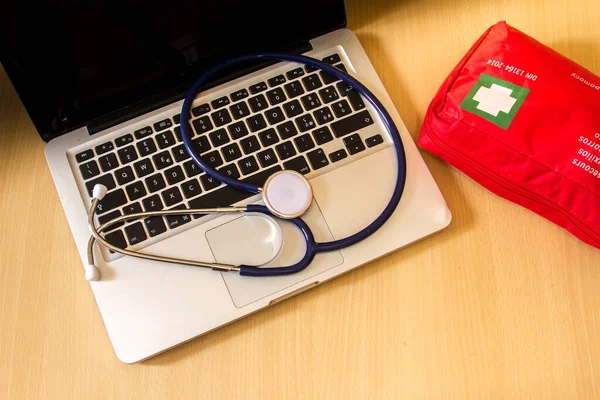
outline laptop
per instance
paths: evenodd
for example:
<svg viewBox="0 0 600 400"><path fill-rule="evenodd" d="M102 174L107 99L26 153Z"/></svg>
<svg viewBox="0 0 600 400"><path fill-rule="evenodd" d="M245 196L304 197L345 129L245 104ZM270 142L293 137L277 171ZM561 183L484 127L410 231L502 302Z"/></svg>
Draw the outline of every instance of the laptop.
<svg viewBox="0 0 600 400"><path fill-rule="evenodd" d="M116 2L52 2L37 5L37 13L30 13L25 3L14 1L4 7L6 24L2 28L2 64L42 139L47 142L45 153L81 262L81 284L89 284L117 358L126 363L139 362L312 288L442 230L451 222L451 212L355 33L346 28L345 4L340 0L305 0L285 9L280 2L185 1L172 0L151 5L123 0ZM309 267L296 274L278 277L242 277L237 274L131 258L99 247L94 250L102 279L94 282L83 280L88 238L87 214L94 184L103 183L109 190L98 216L98 222L129 213L151 210L261 203L261 196L233 191L200 171L183 148L179 126L181 119L190 118L196 150L220 170L232 176L263 183L273 172L288 168L304 174L313 186L314 203L303 217L319 242L343 238L363 228L381 213L392 193L397 171L392 140L372 108L354 89L320 70L289 62L249 63L223 72L197 97L190 116L181 116L180 110L186 91L201 73L225 58L257 51L291 52L320 59L358 78L380 98L398 126L406 151L407 173L405 192L394 214L383 227L363 242L342 250L318 254ZM249 229L241 216L204 216L200 218L180 215L126 222L104 235L114 245L149 253L216 262L246 262L268 254L268 244L252 246L264 228ZM276 220L285 244L271 265L288 265L303 257L305 243L292 223ZM342 120L343 133L331 127Z"/></svg>

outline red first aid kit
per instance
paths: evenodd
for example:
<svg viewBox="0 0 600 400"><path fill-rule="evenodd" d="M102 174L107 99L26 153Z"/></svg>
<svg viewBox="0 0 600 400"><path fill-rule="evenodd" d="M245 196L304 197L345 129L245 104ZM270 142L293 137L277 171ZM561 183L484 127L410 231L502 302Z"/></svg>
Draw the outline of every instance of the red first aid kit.
<svg viewBox="0 0 600 400"><path fill-rule="evenodd" d="M504 22L499 22L487 30L472 47L443 83L429 106L418 142L420 146L454 166L494 193L529 209L566 229L585 243L600 248L600 78L584 68Z"/></svg>

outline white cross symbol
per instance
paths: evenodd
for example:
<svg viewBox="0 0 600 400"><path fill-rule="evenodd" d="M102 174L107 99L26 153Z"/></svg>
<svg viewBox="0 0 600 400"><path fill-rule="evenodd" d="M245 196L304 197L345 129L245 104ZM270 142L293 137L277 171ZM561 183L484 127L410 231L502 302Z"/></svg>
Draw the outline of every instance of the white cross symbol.
<svg viewBox="0 0 600 400"><path fill-rule="evenodd" d="M472 99L478 102L477 109L497 117L500 111L509 114L517 99L511 96L513 90L496 84L492 84L491 88L481 87Z"/></svg>

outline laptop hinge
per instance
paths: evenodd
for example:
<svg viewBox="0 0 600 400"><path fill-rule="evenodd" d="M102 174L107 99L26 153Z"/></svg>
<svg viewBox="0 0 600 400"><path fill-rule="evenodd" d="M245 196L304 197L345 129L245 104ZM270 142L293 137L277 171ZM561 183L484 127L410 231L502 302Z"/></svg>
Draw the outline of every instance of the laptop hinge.
<svg viewBox="0 0 600 400"><path fill-rule="evenodd" d="M89 121L86 125L90 135L100 132L149 112L160 108L184 98L186 93L193 81L189 81L158 95L153 96L124 108ZM270 61L258 63L254 62L245 64L241 63L233 68L222 70L203 90L209 89L258 70L277 63L277 61ZM283 52L301 54L312 50L311 42L304 42L298 45L294 45L281 49L277 51Z"/></svg>

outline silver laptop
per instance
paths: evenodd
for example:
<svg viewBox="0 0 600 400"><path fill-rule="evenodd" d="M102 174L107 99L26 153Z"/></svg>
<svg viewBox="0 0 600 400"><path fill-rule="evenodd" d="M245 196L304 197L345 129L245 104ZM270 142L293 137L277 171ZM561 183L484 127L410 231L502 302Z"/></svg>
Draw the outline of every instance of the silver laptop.
<svg viewBox="0 0 600 400"><path fill-rule="evenodd" d="M286 9L278 2L186 2L173 0L143 8L124 0L114 9L99 4L50 6L32 23L7 26L2 62L37 130L46 142L47 161L80 257L81 284L90 284L117 358L126 363L141 361L309 289L447 227L452 215L355 33L346 29L344 2L339 0L306 0ZM408 175L404 195L393 217L378 232L359 244L343 250L319 254L308 268L295 275L264 278L242 277L237 274L135 259L101 249L95 249L102 280L88 283L83 277L89 231L85 221L93 185L101 182L110 189L98 215L100 221L138 211L260 202L260 198L231 189L201 173L184 150L179 129L180 119L190 117L197 151L223 172L260 183L277 170L290 168L307 176L314 189L314 203L304 218L319 241L343 238L363 228L381 213L392 193L396 171L392 141L372 108L350 87L319 70L292 63L250 64L224 73L195 101L191 117L179 115L184 94L200 73L226 57L260 50L294 52L323 60L358 78L378 96L395 120L405 146ZM246 263L269 256L269 243L260 243L265 226L249 224L246 216L196 217L182 215L127 222L106 234L107 240L118 246L151 253L218 262ZM285 246L271 264L288 265L300 259L306 246L292 224L278 220ZM358 115L374 118L375 123L367 124ZM331 132L333 123L345 128Z"/></svg>

